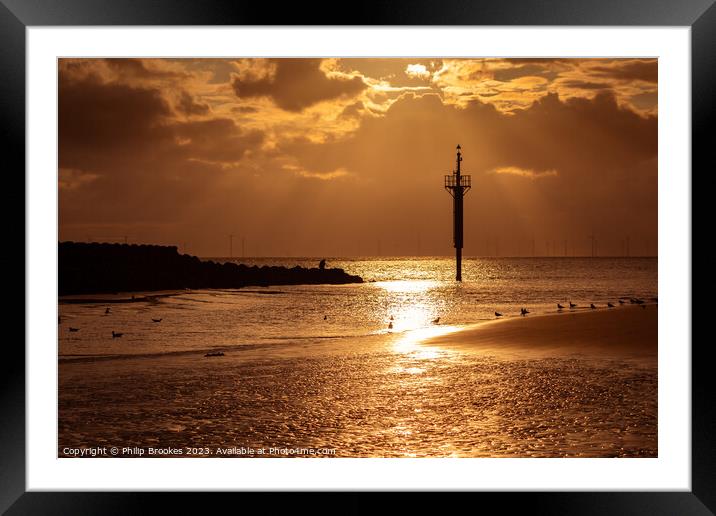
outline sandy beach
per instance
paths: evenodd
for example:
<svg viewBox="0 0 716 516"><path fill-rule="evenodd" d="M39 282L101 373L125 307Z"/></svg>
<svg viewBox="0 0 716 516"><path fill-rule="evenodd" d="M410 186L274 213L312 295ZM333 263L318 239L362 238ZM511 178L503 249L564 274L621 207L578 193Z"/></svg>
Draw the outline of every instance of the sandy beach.
<svg viewBox="0 0 716 516"><path fill-rule="evenodd" d="M632 305L610 309L569 311L549 315L506 318L480 324L470 329L430 339L426 344L492 355L515 357L563 356L568 355L591 357L610 357L639 358L656 363L658 331L658 306L654 304L643 307Z"/></svg>

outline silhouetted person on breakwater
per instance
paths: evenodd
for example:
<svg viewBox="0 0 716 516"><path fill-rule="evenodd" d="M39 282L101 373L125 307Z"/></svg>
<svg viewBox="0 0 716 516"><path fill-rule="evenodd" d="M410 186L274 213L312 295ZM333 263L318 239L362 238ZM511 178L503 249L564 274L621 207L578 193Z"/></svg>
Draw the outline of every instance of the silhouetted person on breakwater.
<svg viewBox="0 0 716 516"><path fill-rule="evenodd" d="M323 268L311 267L248 266L241 264L216 262L178 253L176 247L166 246L60 242L58 246L59 295L125 292L136 301L145 301L147 297L137 292L207 288L239 288L255 285L265 286L270 285L326 284L362 283L362 278L345 273L342 269L325 267L325 259ZM114 313L112 308L107 315Z"/></svg>

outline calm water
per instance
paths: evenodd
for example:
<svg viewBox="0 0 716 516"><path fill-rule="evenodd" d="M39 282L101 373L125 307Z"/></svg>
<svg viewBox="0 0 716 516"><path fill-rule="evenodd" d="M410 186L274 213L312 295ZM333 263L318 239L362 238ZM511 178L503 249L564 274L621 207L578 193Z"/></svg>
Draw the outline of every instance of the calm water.
<svg viewBox="0 0 716 516"><path fill-rule="evenodd" d="M458 326L493 318L496 310L507 316L516 315L523 306L535 313L555 312L557 302L564 304L572 301L584 309L592 302L603 305L620 297L657 297L657 258L503 258L469 259L465 261L462 285L454 281L454 261L448 258L432 259L374 259L328 260L328 267L338 267L364 278L365 284L333 286L287 286L233 290L193 291L170 297L159 297L152 301L111 305L111 315L104 316L106 304L59 305L63 323L59 328L59 353L61 358L84 355L150 354L218 348L307 345L386 334L393 316L392 334L429 328L438 316L442 325ZM242 261L250 265L316 266L319 259L263 259ZM111 331L124 332L122 339L111 339ZM68 326L78 327L81 331L69 333ZM162 319L161 323L153 323L151 318Z"/></svg>
<svg viewBox="0 0 716 516"><path fill-rule="evenodd" d="M466 260L462 285L453 281L453 262L448 259L329 260L329 267L340 267L367 280L362 285L249 288L243 290L193 291L147 301L111 305L111 314L104 315L106 304L60 304L59 347L59 457L67 447L211 448L297 448L332 449L338 457L623 457L657 456L657 364L607 357L570 356L516 359L431 347L421 342L425 337L458 330L462 325L493 318L495 309L516 317L522 305L537 313L555 312L557 302L573 301L587 311L590 301L601 306L620 297L657 297L657 259L492 259ZM256 260L256 264L315 265L319 260L283 260ZM222 349L223 357L204 358L204 351ZM125 332L122 338L112 339L111 331Z"/></svg>

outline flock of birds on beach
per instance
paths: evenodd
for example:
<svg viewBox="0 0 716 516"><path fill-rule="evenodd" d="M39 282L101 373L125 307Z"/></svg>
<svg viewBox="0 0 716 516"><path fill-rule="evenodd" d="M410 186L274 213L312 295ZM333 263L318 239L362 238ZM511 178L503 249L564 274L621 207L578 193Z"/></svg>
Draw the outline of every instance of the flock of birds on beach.
<svg viewBox="0 0 716 516"><path fill-rule="evenodd" d="M646 301L642 299L633 297L631 298L621 298L617 301L621 306L628 302L624 299L628 299L629 304L633 304L638 305L645 309L646 307ZM523 317L531 313L529 309L522 307L519 314ZM571 301L570 300L567 307L572 310L579 306ZM557 303L557 311L562 312L566 307L560 303ZM388 325L388 329L393 329L393 316L390 316L390 321ZM502 312L495 311L494 314L496 318L504 317ZM616 308L615 304L611 302L607 302L606 308ZM591 302L589 307L592 311L600 308ZM431 321L434 324L439 324L440 320L440 316ZM652 298L652 301L656 302L658 298ZM326 318L324 315L324 321Z"/></svg>
<svg viewBox="0 0 716 516"><path fill-rule="evenodd" d="M646 307L646 303L643 299L631 297L633 298L628 298L630 304L638 305L645 309ZM579 306L575 303L569 300L568 307L571 311ZM525 316L531 312L524 307L520 309L520 315ZM558 312L560 312L567 308L560 303L556 304ZM607 302L606 308L616 308L615 304L611 302ZM593 303L592 303L588 306L592 310L600 308ZM621 298L617 301L621 305L626 304L625 298ZM502 317L503 313L495 311L494 314L496 318ZM657 301L657 298L653 298L652 301Z"/></svg>
<svg viewBox="0 0 716 516"><path fill-rule="evenodd" d="M630 304L638 305L645 309L646 307L646 303L643 299L631 297L633 298L628 298ZM526 308L520 308L520 315L524 317L531 312ZM579 306L575 303L569 300L568 307L571 311ZM560 312L567 308L560 303L556 304L558 312ZM501 318L504 314L495 310L494 314L496 318ZM606 308L616 308L615 304L611 302L607 302ZM600 308L593 303L592 303L588 306L592 310ZM621 305L626 304L625 298L621 298L617 301ZM653 298L652 301L657 301L657 298Z"/></svg>

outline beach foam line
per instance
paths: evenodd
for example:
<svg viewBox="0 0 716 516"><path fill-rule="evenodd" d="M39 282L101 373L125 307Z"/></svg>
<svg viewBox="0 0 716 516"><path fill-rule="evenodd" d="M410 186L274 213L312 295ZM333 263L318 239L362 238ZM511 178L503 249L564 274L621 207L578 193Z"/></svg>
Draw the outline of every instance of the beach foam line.
<svg viewBox="0 0 716 516"><path fill-rule="evenodd" d="M577 354L584 355L630 357L656 359L658 348L658 305L649 305L644 309L638 306L632 306L592 311L572 312L494 320L476 324L458 332L425 340L422 344L489 354L532 357Z"/></svg>

